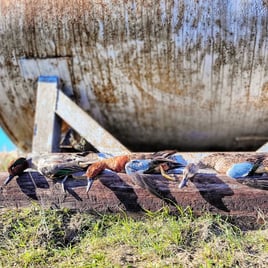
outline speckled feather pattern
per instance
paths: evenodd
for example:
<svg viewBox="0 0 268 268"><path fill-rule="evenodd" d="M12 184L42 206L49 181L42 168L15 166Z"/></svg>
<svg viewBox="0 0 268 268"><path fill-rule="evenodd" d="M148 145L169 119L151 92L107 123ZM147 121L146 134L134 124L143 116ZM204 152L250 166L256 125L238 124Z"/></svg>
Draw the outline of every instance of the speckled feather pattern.
<svg viewBox="0 0 268 268"><path fill-rule="evenodd" d="M253 155L255 156L248 154L249 155L243 154L236 154L232 155L223 153L214 153L203 158L200 162L200 168L205 168L207 167L215 169L218 173L225 173L231 168L233 164L238 163L247 162L266 165L268 168L268 157L263 154Z"/></svg>
<svg viewBox="0 0 268 268"><path fill-rule="evenodd" d="M41 156L37 159L33 158L33 166L36 166L39 172L40 172L44 175L49 178L53 178L65 176L69 174L72 174L76 172L85 171L89 165L102 159L95 154L90 153L86 155L80 154L66 154L50 154Z"/></svg>

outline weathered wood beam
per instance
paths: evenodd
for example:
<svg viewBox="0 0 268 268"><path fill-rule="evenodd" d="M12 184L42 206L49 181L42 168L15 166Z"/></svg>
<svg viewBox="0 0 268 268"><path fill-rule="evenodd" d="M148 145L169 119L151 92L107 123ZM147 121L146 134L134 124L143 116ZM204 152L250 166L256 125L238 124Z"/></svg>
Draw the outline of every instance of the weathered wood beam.
<svg viewBox="0 0 268 268"><path fill-rule="evenodd" d="M101 212L105 212L109 211L114 212L122 211L139 212L145 210L157 211L165 205L170 205L171 212L177 210L174 204L178 205L184 208L191 207L195 213L210 212L225 215L248 216L256 216L259 210L264 216L268 216L268 191L255 189L242 184L235 180L223 175L203 174L198 174L187 187L178 190L178 183L167 181L159 175L143 175L143 181L155 184L164 199L162 199L153 195L147 190L133 183L131 177L125 174L104 174L94 183L89 193L85 193L87 181L84 179L67 179L66 186L68 190L66 194L63 192L59 183L54 183L36 172L28 172L10 182L7 186L2 188L0 195L0 204L1 208L10 208L14 207L19 208L28 206L35 202L45 207L54 207L61 208L65 207L85 211L96 210ZM0 182L1 186L8 174L6 173L0 173ZM181 176L177 175L180 181Z"/></svg>
<svg viewBox="0 0 268 268"><path fill-rule="evenodd" d="M60 118L66 122L75 130L98 150L101 152L107 152L116 155L126 153L130 153L130 151L106 130L96 121L74 102L59 89L59 80L57 76L40 76L38 80L37 98L36 105L35 120L33 142L32 150L34 153L55 152L59 151L60 129Z"/></svg>
<svg viewBox="0 0 268 268"><path fill-rule="evenodd" d="M260 148L257 148L259 149L255 151L258 152L268 152L268 142L264 143Z"/></svg>
<svg viewBox="0 0 268 268"><path fill-rule="evenodd" d="M35 117L34 129L32 149L33 153L48 152L57 152L59 147L60 135L60 119L55 113L55 109L57 102L59 83L58 77L54 76L40 76L38 80Z"/></svg>
<svg viewBox="0 0 268 268"><path fill-rule="evenodd" d="M62 92L59 90L58 95L57 104L55 112L83 137L97 149L101 152L107 152L116 155L126 153L130 153L130 151L114 137L107 131L96 121L85 112L75 103Z"/></svg>

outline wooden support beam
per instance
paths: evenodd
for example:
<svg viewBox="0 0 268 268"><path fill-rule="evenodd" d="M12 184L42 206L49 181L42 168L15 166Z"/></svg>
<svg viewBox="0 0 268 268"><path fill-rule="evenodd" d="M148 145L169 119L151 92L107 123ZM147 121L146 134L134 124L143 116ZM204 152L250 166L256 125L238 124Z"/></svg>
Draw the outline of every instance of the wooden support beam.
<svg viewBox="0 0 268 268"><path fill-rule="evenodd" d="M66 122L98 150L101 152L107 152L115 155L127 153L131 152L115 138L91 117L86 113L75 103L62 92L59 88L58 76L40 76L38 82L35 120L33 142L32 151L35 153L52 152L56 152L59 150L60 130L60 117Z"/></svg>
<svg viewBox="0 0 268 268"><path fill-rule="evenodd" d="M97 149L101 152L106 152L110 153L114 155L118 155L123 154L131 152L123 145L97 122L85 112L61 91L58 91L58 97L57 104L55 112L74 129L83 137Z"/></svg>
<svg viewBox="0 0 268 268"><path fill-rule="evenodd" d="M263 144L256 152L268 152L268 142L267 142Z"/></svg>

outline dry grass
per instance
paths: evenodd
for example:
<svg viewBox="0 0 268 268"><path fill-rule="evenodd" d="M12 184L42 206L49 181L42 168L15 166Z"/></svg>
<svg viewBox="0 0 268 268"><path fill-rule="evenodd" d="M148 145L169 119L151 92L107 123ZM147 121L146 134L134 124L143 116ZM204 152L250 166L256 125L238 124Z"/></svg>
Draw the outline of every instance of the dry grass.
<svg viewBox="0 0 268 268"><path fill-rule="evenodd" d="M11 161L17 158L22 154L17 151L12 151L14 152L0 152L0 172L5 171L7 171L7 167Z"/></svg>

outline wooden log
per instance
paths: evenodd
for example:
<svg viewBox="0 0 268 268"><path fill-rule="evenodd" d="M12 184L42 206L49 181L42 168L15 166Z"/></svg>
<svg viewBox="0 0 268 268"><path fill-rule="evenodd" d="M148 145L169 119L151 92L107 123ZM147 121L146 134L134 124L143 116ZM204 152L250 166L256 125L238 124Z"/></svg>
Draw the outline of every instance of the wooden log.
<svg viewBox="0 0 268 268"><path fill-rule="evenodd" d="M82 211L86 211L95 210L101 212L116 212L121 211L136 212L140 212L144 210L156 211L160 209L165 205L170 206L171 211L177 211L176 205L184 208L191 207L194 213L200 214L204 212L208 212L225 215L246 216L256 216L260 210L263 216L268 216L268 191L252 188L242 184L235 180L223 175L207 174L199 174L183 189L178 189L178 182L168 181L159 175L142 175L143 182L154 185L163 198L156 197L147 190L134 183L130 176L122 173L117 174L113 173L105 174L99 177L94 183L89 193L86 193L86 179L68 179L66 182L67 194L62 191L60 183L55 183L36 172L25 172L21 177L12 180L7 186L1 188L0 199L0 204L1 208L17 208L26 207L35 202L46 208L52 207L61 208L65 207ZM3 171L0 175L0 184L2 185L8 174ZM177 175L179 182L181 179L181 175Z"/></svg>

